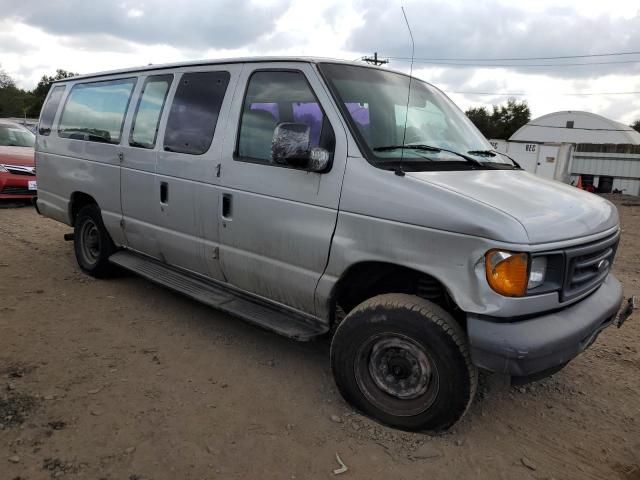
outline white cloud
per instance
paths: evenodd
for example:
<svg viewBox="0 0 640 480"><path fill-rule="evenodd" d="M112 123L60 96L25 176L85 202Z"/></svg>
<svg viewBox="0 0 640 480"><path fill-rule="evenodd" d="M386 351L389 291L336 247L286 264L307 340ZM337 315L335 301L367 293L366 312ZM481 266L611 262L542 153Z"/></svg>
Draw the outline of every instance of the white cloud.
<svg viewBox="0 0 640 480"><path fill-rule="evenodd" d="M138 18L143 16L144 15L144 11L140 9L135 8L131 8L133 9L128 10L126 14L128 17L133 18Z"/></svg>
<svg viewBox="0 0 640 480"><path fill-rule="evenodd" d="M22 88L32 88L43 74L52 74L58 68L84 73L141 65L196 59L252 55L308 55L352 59L377 51L390 55L405 56L410 50L399 1L375 0L270 0L261 2L250 0L193 0L179 4L165 0L129 0L119 3L103 3L69 0L64 3L0 0L0 65ZM502 57L567 55L613 51L640 51L640 7L632 1L526 0L515 3L510 0L442 0L418 1L404 0L417 42L416 57ZM602 60L630 59L638 63L587 67L506 69L438 66L416 63L413 74L442 88L463 108L503 102L507 96L479 96L451 93L469 91L520 92L525 94L535 116L558 110L588 110L628 123L640 118L640 95L569 96L562 93L640 91L640 55L606 58ZM390 68L408 71L408 62L391 61Z"/></svg>

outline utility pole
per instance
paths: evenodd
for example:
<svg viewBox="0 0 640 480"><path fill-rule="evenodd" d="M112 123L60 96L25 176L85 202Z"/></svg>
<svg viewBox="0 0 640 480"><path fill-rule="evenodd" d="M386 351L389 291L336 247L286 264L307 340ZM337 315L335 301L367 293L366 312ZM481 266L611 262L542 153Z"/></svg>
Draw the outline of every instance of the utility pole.
<svg viewBox="0 0 640 480"><path fill-rule="evenodd" d="M377 66L383 65L389 63L389 59L379 59L378 57L378 53L374 51L374 56L372 57L363 57L362 60L368 63L373 64Z"/></svg>

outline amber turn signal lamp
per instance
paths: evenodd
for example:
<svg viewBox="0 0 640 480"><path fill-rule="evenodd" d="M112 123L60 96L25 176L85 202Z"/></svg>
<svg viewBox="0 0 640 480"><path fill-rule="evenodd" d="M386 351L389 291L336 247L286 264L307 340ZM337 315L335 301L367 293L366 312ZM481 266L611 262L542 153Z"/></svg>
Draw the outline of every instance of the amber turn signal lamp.
<svg viewBox="0 0 640 480"><path fill-rule="evenodd" d="M485 254L485 261L486 277L488 282L492 289L503 296L514 297L522 297L526 292L528 280L528 255L525 253L512 252L500 250L491 250Z"/></svg>

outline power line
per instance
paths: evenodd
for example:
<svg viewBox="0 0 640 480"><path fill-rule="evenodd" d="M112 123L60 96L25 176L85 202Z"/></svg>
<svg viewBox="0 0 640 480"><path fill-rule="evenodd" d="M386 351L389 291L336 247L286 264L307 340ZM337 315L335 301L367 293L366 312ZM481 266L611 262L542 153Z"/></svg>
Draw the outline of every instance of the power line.
<svg viewBox="0 0 640 480"><path fill-rule="evenodd" d="M458 94L467 95L490 96L525 96L528 94L524 93L504 92L474 92L454 91L452 92L448 91L446 93Z"/></svg>
<svg viewBox="0 0 640 480"><path fill-rule="evenodd" d="M489 64L467 63L462 63L438 61L428 61L416 59L414 61L417 63L436 65L471 67L492 68L517 68L540 67L560 67L583 66L612 65L610 64L623 64L640 63L640 59L636 60L601 62L564 63L525 64ZM410 59L403 59L397 58L394 60L405 61L410 61Z"/></svg>
<svg viewBox="0 0 640 480"><path fill-rule="evenodd" d="M594 95L631 95L640 94L640 90L635 92L598 92L576 93L564 93L563 95L587 96Z"/></svg>
<svg viewBox="0 0 640 480"><path fill-rule="evenodd" d="M414 60L435 61L455 61L476 62L485 61L489 62L496 61L516 61L539 60L571 59L578 58L604 57L615 56L640 55L640 51L635 51L631 52L619 52L595 54L573 55L560 56L538 57L520 57L488 58L417 58ZM390 59L401 60L407 60L407 57L403 57L385 56Z"/></svg>
<svg viewBox="0 0 640 480"><path fill-rule="evenodd" d="M538 93L534 92L530 93L512 92L483 92L461 91L448 92L449 93L467 95L490 96L517 96L538 95L542 94L549 95L549 92L540 92ZM635 92L586 92L582 93L572 92L560 93L562 92L555 93L555 95L578 96L595 96L618 95L640 95L640 90Z"/></svg>

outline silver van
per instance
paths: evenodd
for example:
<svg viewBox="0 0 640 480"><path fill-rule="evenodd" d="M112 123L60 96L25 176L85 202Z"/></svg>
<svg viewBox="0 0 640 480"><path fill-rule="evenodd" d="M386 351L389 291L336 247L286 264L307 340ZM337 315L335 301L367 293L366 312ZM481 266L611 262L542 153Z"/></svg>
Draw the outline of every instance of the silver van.
<svg viewBox="0 0 640 480"><path fill-rule="evenodd" d="M81 270L96 277L106 277L118 266L259 326L301 341L331 336L331 365L339 391L354 407L388 425L409 430L445 430L462 417L475 395L479 368L528 380L554 373L592 343L605 327L625 319L618 316L623 287L610 271L621 233L616 208L598 196L526 173L514 162L496 151L453 103L434 86L391 70L340 61L302 58L252 58L152 66L76 77L54 83L41 113L36 144L39 213L74 227L75 254Z"/></svg>

